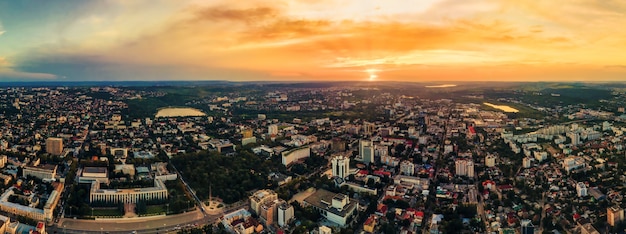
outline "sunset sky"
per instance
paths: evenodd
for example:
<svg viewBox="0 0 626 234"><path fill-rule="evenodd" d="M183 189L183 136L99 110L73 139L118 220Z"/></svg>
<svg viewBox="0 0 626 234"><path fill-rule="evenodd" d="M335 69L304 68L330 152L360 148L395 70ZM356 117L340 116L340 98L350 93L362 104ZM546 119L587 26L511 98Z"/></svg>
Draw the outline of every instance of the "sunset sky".
<svg viewBox="0 0 626 234"><path fill-rule="evenodd" d="M58 1L32 0L0 0L0 81L160 80L230 80L234 81L265 80L293 81L356 80L403 81L626 81L626 0L551 0L547 1L455 0L198 0L87 0Z"/></svg>

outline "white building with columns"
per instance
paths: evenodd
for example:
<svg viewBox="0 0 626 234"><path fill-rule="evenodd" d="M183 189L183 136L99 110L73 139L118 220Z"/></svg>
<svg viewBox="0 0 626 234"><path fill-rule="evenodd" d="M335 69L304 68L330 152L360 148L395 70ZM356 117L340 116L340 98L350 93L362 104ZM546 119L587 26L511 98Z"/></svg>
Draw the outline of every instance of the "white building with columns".
<svg viewBox="0 0 626 234"><path fill-rule="evenodd" d="M141 200L168 199L168 191L164 183L159 179L154 179L154 187L143 188L125 189L100 189L100 183L95 181L91 183L90 198L90 202L111 202L116 203L120 202L125 203L136 203Z"/></svg>

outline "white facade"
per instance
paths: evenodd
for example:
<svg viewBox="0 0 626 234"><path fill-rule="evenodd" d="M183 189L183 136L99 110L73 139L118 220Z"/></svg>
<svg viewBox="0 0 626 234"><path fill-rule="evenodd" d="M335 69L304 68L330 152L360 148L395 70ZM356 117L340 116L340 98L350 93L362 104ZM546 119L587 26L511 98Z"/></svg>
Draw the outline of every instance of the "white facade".
<svg viewBox="0 0 626 234"><path fill-rule="evenodd" d="M564 169L568 172L570 172L573 170L583 168L587 165L586 164L583 158L574 156L570 156L570 157L565 158L562 165Z"/></svg>
<svg viewBox="0 0 626 234"><path fill-rule="evenodd" d="M287 166L296 161L300 159L309 157L311 152L310 147L306 147L298 148L290 151L286 151L282 153L282 164L286 166Z"/></svg>
<svg viewBox="0 0 626 234"><path fill-rule="evenodd" d="M31 176L42 179L51 179L55 178L56 175L57 165L51 165L47 165L31 166L27 166L23 168L23 175L24 177Z"/></svg>
<svg viewBox="0 0 626 234"><path fill-rule="evenodd" d="M337 155L331 159L332 167L332 175L333 177L337 177L344 178L348 176L349 172L349 163L350 159L349 158L342 155Z"/></svg>
<svg viewBox="0 0 626 234"><path fill-rule="evenodd" d="M118 202L127 203L135 203L141 200L166 199L168 198L168 192L166 187L164 183L158 179L154 179L154 187L145 188L127 189L100 189L100 183L94 181L91 185L90 194L90 202L99 201L105 202L120 203Z"/></svg>
<svg viewBox="0 0 626 234"><path fill-rule="evenodd" d="M285 202L278 206L278 224L281 228L282 227L286 226L294 217L294 207L289 204Z"/></svg>

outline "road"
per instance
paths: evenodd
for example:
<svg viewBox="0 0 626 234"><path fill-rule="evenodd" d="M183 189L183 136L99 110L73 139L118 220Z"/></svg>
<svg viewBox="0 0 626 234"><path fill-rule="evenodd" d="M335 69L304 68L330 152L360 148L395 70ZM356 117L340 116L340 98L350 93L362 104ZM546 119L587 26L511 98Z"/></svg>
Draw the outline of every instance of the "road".
<svg viewBox="0 0 626 234"><path fill-rule="evenodd" d="M176 227L184 228L196 225L200 227L206 224L216 224L224 214L236 210L247 207L248 203L242 202L223 211L217 214L211 215L205 215L201 210L197 210L181 214L165 216L159 216L150 218L130 219L91 220L71 219L62 219L56 226L48 227L48 233L107 233L129 233L133 231L146 234L153 233L157 233L176 232Z"/></svg>

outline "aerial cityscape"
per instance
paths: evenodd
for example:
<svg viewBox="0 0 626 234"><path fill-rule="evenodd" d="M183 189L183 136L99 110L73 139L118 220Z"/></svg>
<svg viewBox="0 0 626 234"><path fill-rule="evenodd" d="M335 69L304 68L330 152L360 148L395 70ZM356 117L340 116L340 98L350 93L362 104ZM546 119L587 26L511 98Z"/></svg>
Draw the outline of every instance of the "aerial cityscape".
<svg viewBox="0 0 626 234"><path fill-rule="evenodd" d="M626 233L623 198L626 188L626 2L579 0L574 1L410 0L180 0L73 0L51 1L0 1L0 234L139 234L172 233L419 234L469 233L506 234L603 234Z"/></svg>

